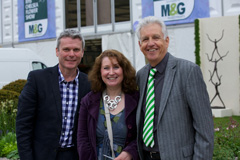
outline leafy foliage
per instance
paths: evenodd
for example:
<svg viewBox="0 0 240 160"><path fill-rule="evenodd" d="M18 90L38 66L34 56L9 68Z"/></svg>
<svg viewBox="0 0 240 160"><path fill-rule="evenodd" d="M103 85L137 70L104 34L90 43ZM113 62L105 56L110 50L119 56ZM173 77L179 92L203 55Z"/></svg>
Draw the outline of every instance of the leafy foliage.
<svg viewBox="0 0 240 160"><path fill-rule="evenodd" d="M236 117L232 117L228 118L215 118L214 124L215 128L214 147L214 151L213 160L231 160L236 158L234 157L236 157L240 158L240 130L239 123L240 122L236 121L240 119Z"/></svg>
<svg viewBox="0 0 240 160"><path fill-rule="evenodd" d="M18 152L18 150L14 150L10 152L7 156L8 159L12 160L16 160L20 159Z"/></svg>
<svg viewBox="0 0 240 160"><path fill-rule="evenodd" d="M26 84L27 80L21 79L14 81L2 87L4 88L1 89L7 90L14 91L18 93L22 93L20 92L22 91L25 84Z"/></svg>
<svg viewBox="0 0 240 160"><path fill-rule="evenodd" d="M1 101L0 104L0 133L0 137L5 135L9 132L15 132L15 125L16 121L17 107L18 101L16 100L7 100L5 101Z"/></svg>
<svg viewBox="0 0 240 160"><path fill-rule="evenodd" d="M3 157L7 157L11 159L17 159L19 158L17 149L16 134L11 132L9 132L9 133L1 138L0 143L0 156Z"/></svg>
<svg viewBox="0 0 240 160"><path fill-rule="evenodd" d="M8 100L18 100L18 98L20 94L14 91L7 90L1 89L0 92L0 102L2 102Z"/></svg>

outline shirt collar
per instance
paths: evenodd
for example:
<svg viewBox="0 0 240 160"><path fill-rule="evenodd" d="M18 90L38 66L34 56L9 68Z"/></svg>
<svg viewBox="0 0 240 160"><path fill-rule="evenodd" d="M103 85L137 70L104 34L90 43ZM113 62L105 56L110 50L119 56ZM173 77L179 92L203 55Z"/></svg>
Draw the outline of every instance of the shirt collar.
<svg viewBox="0 0 240 160"><path fill-rule="evenodd" d="M155 68L158 70L156 71L160 73L160 74L164 73L165 70L167 65L169 54L168 52L167 52L163 59L162 60L162 61L157 64ZM151 66L150 70L152 68Z"/></svg>
<svg viewBox="0 0 240 160"><path fill-rule="evenodd" d="M62 74L60 69L58 65L58 67L59 81L61 83L67 83L64 78L63 74ZM74 80L73 81L69 81L72 82L78 84L79 70L77 67L77 74Z"/></svg>

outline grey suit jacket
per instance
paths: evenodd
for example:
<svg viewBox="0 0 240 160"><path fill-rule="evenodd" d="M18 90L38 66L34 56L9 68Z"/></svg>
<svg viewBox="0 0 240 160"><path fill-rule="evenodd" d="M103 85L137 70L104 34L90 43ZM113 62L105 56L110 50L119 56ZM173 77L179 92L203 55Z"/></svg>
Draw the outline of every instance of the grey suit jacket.
<svg viewBox="0 0 240 160"><path fill-rule="evenodd" d="M209 98L200 68L194 63L174 57L170 53L165 72L165 75L159 111L158 119L157 128L158 145L160 154L162 160L181 160L194 159L211 160L213 154L214 134L213 119L209 101ZM144 116L142 112L142 106L150 65L148 64L137 72L137 82L139 86L140 96L136 118L138 135L137 139L138 143L138 149L141 159L143 159L142 148L142 127Z"/></svg>
<svg viewBox="0 0 240 160"><path fill-rule="evenodd" d="M62 127L62 108L61 95L59 90L59 86L58 67L56 66L42 70L38 70L30 72L28 76L27 82L19 98L18 107L18 112L16 120L16 130L18 149L21 160L52 160L56 158L57 152L59 145L60 136ZM88 82L87 75L81 72L80 71L79 76L78 105L76 113L74 119L73 139L73 143L76 147L76 137L77 127L78 113L81 99L90 91L90 83Z"/></svg>

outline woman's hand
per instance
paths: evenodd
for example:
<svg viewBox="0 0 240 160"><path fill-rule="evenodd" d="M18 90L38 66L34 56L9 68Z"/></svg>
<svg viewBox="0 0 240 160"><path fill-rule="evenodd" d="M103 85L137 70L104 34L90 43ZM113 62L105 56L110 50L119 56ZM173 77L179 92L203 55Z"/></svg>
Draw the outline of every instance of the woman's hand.
<svg viewBox="0 0 240 160"><path fill-rule="evenodd" d="M115 160L131 160L132 158L131 154L125 151L122 151L119 156L114 159Z"/></svg>

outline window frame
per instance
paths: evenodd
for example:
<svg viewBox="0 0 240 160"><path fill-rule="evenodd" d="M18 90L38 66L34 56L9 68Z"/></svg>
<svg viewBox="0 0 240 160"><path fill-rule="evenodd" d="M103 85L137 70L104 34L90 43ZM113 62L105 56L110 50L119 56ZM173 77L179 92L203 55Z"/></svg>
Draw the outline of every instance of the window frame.
<svg viewBox="0 0 240 160"><path fill-rule="evenodd" d="M77 4L77 27L73 27L76 29L88 36L96 35L94 36L101 35L111 33L130 32L134 31L133 30L132 9L132 0L129 0L129 21L116 22L115 19L115 0L110 0L111 2L110 6L111 12L111 22L107 24L98 24L97 17L98 16L97 11L97 6L98 0L92 0L93 2L93 25L89 26L82 26L81 17L81 0L76 0ZM65 18L64 22L65 22L65 28L69 28L67 26L66 18ZM65 16L66 17L67 11L65 8Z"/></svg>

